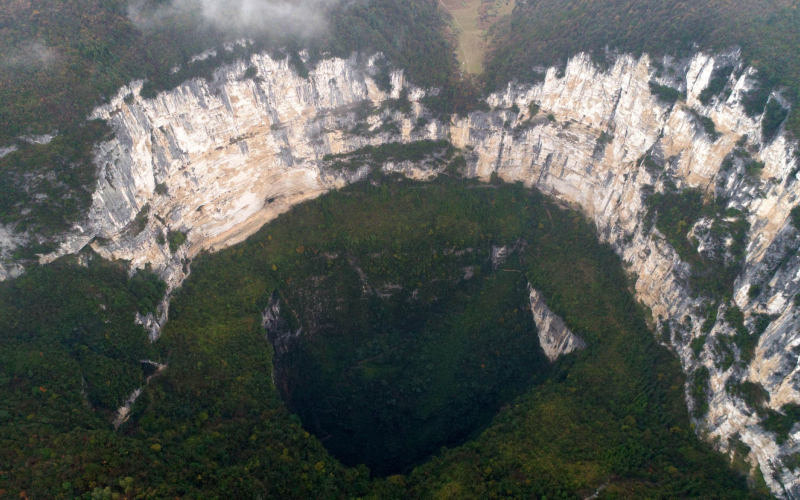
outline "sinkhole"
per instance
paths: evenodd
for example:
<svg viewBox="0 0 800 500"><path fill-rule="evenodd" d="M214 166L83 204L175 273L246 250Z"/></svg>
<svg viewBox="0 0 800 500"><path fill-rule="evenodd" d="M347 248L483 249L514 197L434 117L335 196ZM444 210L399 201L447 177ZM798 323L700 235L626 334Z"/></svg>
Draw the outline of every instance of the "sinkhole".
<svg viewBox="0 0 800 500"><path fill-rule="evenodd" d="M398 269L374 266L367 255L360 260L345 252L321 258L316 271L284 284L273 293L263 312L264 325L274 348L274 382L290 410L299 416L305 429L316 436L332 455L348 466L365 464L376 477L404 473L443 448L461 444L480 433L502 407L543 378L548 368L531 314L521 251L500 269L491 263L491 247L456 250L433 266L425 258L421 275L408 257Z"/></svg>

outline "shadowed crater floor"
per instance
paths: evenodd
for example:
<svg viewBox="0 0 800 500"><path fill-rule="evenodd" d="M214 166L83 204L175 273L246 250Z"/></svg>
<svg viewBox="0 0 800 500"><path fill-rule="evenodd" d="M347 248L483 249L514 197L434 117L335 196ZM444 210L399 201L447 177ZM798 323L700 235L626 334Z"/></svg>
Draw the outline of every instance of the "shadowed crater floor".
<svg viewBox="0 0 800 500"><path fill-rule="evenodd" d="M459 444L487 426L500 407L531 386L549 365L541 350L527 299L527 282L521 269L522 257L517 251L500 270L492 268L490 243L474 247L449 249L444 255L429 247L421 251L419 266L432 276L423 280L401 271L410 258L385 251L356 256L347 251L308 262L316 269L301 280L293 280L273 295L265 320L275 351L276 384L291 410L300 416L304 426L316 435L331 453L350 467L364 462L376 476L400 473L444 446Z"/></svg>

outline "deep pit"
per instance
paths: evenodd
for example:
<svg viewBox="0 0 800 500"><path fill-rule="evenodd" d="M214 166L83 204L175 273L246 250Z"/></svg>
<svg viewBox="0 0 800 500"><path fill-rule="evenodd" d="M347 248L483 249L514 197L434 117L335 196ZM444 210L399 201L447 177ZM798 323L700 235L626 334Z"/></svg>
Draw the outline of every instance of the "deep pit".
<svg viewBox="0 0 800 500"><path fill-rule="evenodd" d="M444 447L460 444L486 427L499 409L538 381L549 365L540 347L529 305L521 255L512 255L504 269L492 269L490 246L456 250L448 257L431 255L431 273L440 276L431 283L408 286L377 281L373 272L366 273L381 257L342 255L325 258L326 274L311 273L306 279L292 281L272 296L266 326L275 350L275 382L288 406L335 457L350 467L364 463L377 477L400 473Z"/></svg>
<svg viewBox="0 0 800 500"><path fill-rule="evenodd" d="M629 293L630 279L611 247L599 243L592 226L582 216L521 185L486 184L442 178L428 184L376 177L299 205L240 245L195 259L191 276L174 295L161 339L140 352L131 341L148 339L142 329L119 328L144 301L122 272L103 272L92 263L88 269L63 262L11 283L0 295L7 331L20 332L3 353L13 397L0 406L0 418L10 419L8 457L33 412L71 432L67 442L127 471L144 470L175 495L153 490L157 496L202 498L207 491L223 491L235 498L257 497L267 486L269 498L429 498L445 493L448 498L588 498L603 484L605 494L628 498L746 498L746 481L694 436L683 397L684 379L675 356L655 342L643 309ZM69 357L103 347L119 367L129 360L130 386L112 387L110 402L126 397L142 380L139 360L149 359L169 366L151 379L131 408L130 419L111 435L95 430L87 442L87 428L98 429L107 415L85 404L83 389L108 387L97 374L97 355L89 364ZM537 333L530 318L527 282L539 292L548 309L586 343L586 348L545 364L538 350ZM79 284L78 276L96 273L87 288L71 294L53 284ZM29 413L12 414L7 408L35 394L38 402ZM78 315L64 297L103 302L75 303L94 315ZM374 477L400 470L406 474L372 479L367 468L342 463L370 463ZM57 316L39 314L45 303L62 304ZM75 332L83 337L88 350L71 351ZM39 378L19 385L21 369ZM174 482L178 468L187 478Z"/></svg>

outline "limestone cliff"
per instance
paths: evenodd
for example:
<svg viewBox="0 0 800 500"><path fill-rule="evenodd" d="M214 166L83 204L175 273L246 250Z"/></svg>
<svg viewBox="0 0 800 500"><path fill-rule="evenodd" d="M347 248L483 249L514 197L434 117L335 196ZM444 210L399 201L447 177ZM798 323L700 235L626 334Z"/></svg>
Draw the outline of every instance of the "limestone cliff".
<svg viewBox="0 0 800 500"><path fill-rule="evenodd" d="M350 174L327 169L323 156L353 151L368 144L425 139L448 139L466 155L470 175L486 179L494 172L508 181L522 181L581 209L595 221L600 237L614 247L636 279L636 295L673 334L669 340L689 377L703 364L712 373L708 393L710 410L698 423L698 430L724 452L738 439L751 448L750 459L759 464L771 489L780 496L800 495L800 475L780 465L785 456L800 451L793 438L778 446L775 434L764 431L753 408L725 388L730 382L757 381L770 393L769 407L776 410L788 402L800 403L796 346L800 345L797 316L791 302L800 287L799 233L786 221L800 190L795 171L798 162L783 134L766 144L761 140L760 120L747 117L738 101L751 85L752 70L741 67L735 53L713 56L699 53L689 60L661 60L669 76L659 76L649 57L620 56L608 71L600 71L585 55L572 58L562 76L550 68L543 83L533 86L513 86L487 99L493 110L454 118L447 124L431 119L421 127L417 119L427 113L417 101L432 89L411 88L398 70L393 74L391 91L380 91L373 79L375 65L355 59L322 61L305 80L293 72L288 62L261 55L217 70L213 81L193 80L149 100L138 96L140 81L122 89L109 105L97 109L93 116L108 119L116 135L96 153L100 178L87 221L67 236L59 252L43 258L44 262L91 244L102 256L129 259L135 268L151 263L174 288L187 276L189 259L202 250L216 250L240 241L293 205L363 177L365 169ZM744 267L735 284L735 300L750 326L759 312L775 316L760 338L752 363L720 364L715 347L734 332L722 319L714 324L698 357L690 346L692 339L706 335L702 330L704 300L693 296L688 287L689 267L646 219L645 195L662 189L667 182L701 189L745 214L750 225ZM730 79L730 90L704 106L698 98L719 65L738 65ZM404 115L389 108L364 112L363 102L381 103L405 86L413 103L412 112ZM666 105L651 93L651 79L686 91L686 101ZM730 154L744 147L764 166L754 175L744 175L747 166ZM425 166L387 164L384 168L420 178L432 173ZM703 246L712 221L700 221L691 233ZM166 242L181 232L187 241L172 252ZM659 168L648 168L641 159L646 153L657 159ZM716 132L703 127L703 116L714 121ZM250 65L258 69L256 78L244 78ZM167 319L162 305L158 324ZM533 117L530 103L542 109Z"/></svg>
<svg viewBox="0 0 800 500"><path fill-rule="evenodd" d="M537 327L540 344L545 354L550 361L554 361L562 354L567 354L576 350L584 349L586 345L584 341L567 327L563 320L548 308L541 292L532 288L529 283L530 302L534 320Z"/></svg>

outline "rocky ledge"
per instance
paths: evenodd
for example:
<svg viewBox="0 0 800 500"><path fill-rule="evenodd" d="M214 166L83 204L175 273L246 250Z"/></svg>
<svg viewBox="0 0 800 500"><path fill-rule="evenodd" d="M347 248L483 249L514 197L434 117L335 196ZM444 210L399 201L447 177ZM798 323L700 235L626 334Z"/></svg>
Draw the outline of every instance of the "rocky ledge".
<svg viewBox="0 0 800 500"><path fill-rule="evenodd" d="M800 287L800 239L788 216L798 199L797 158L783 133L768 141L761 137L761 117L749 118L739 102L754 83L754 70L742 66L736 53L713 55L699 53L685 60L620 57L605 72L584 55L575 56L561 72L551 67L542 83L532 86L513 85L487 99L492 110L439 122L418 101L437 89L419 89L404 81L402 70L391 73L392 88L378 88L376 59L322 60L306 79L297 75L286 61L261 55L218 69L212 81L192 80L151 100L139 97L140 82L134 82L93 114L110 122L116 136L97 150L98 182L89 218L65 237L60 251L42 258L43 263L90 245L104 257L126 259L136 268L149 263L175 288L187 276L190 259L205 249L212 251L237 243L293 205L364 177L368 169L336 171L324 155L348 153L369 145L430 139L451 141L467 159L466 175L487 179L492 175L533 186L579 209L594 220L600 236L617 250L635 281L636 295L652 311L657 335L675 351L687 375L686 394L700 433L723 452L746 453L751 464L759 466L771 490L784 499L800 494L800 474L783 463L799 449L800 428L795 426L785 440L762 428L763 412L781 412L785 404L800 403L798 376L799 317L792 303ZM725 202L725 216L700 219L688 234L696 248L731 256L733 241L727 237L714 239L714 224L732 223L737 217L749 223L742 270L736 280L733 304L713 303L690 292L690 267L652 224L644 198L667 189L694 189ZM723 317L735 305L742 312L744 336L763 329L751 358L730 340L740 333ZM768 395L761 408L752 408L735 388L746 382L761 385ZM435 166L387 163L381 168L419 178L436 174ZM722 94L700 102L701 92L727 67L733 67ZM672 86L686 97L674 103L661 102L652 84ZM693 381L708 370L704 389L708 406L690 396ZM167 319L163 304L158 318L140 318L157 337L157 326ZM406 114L389 104L403 92L412 103Z"/></svg>

